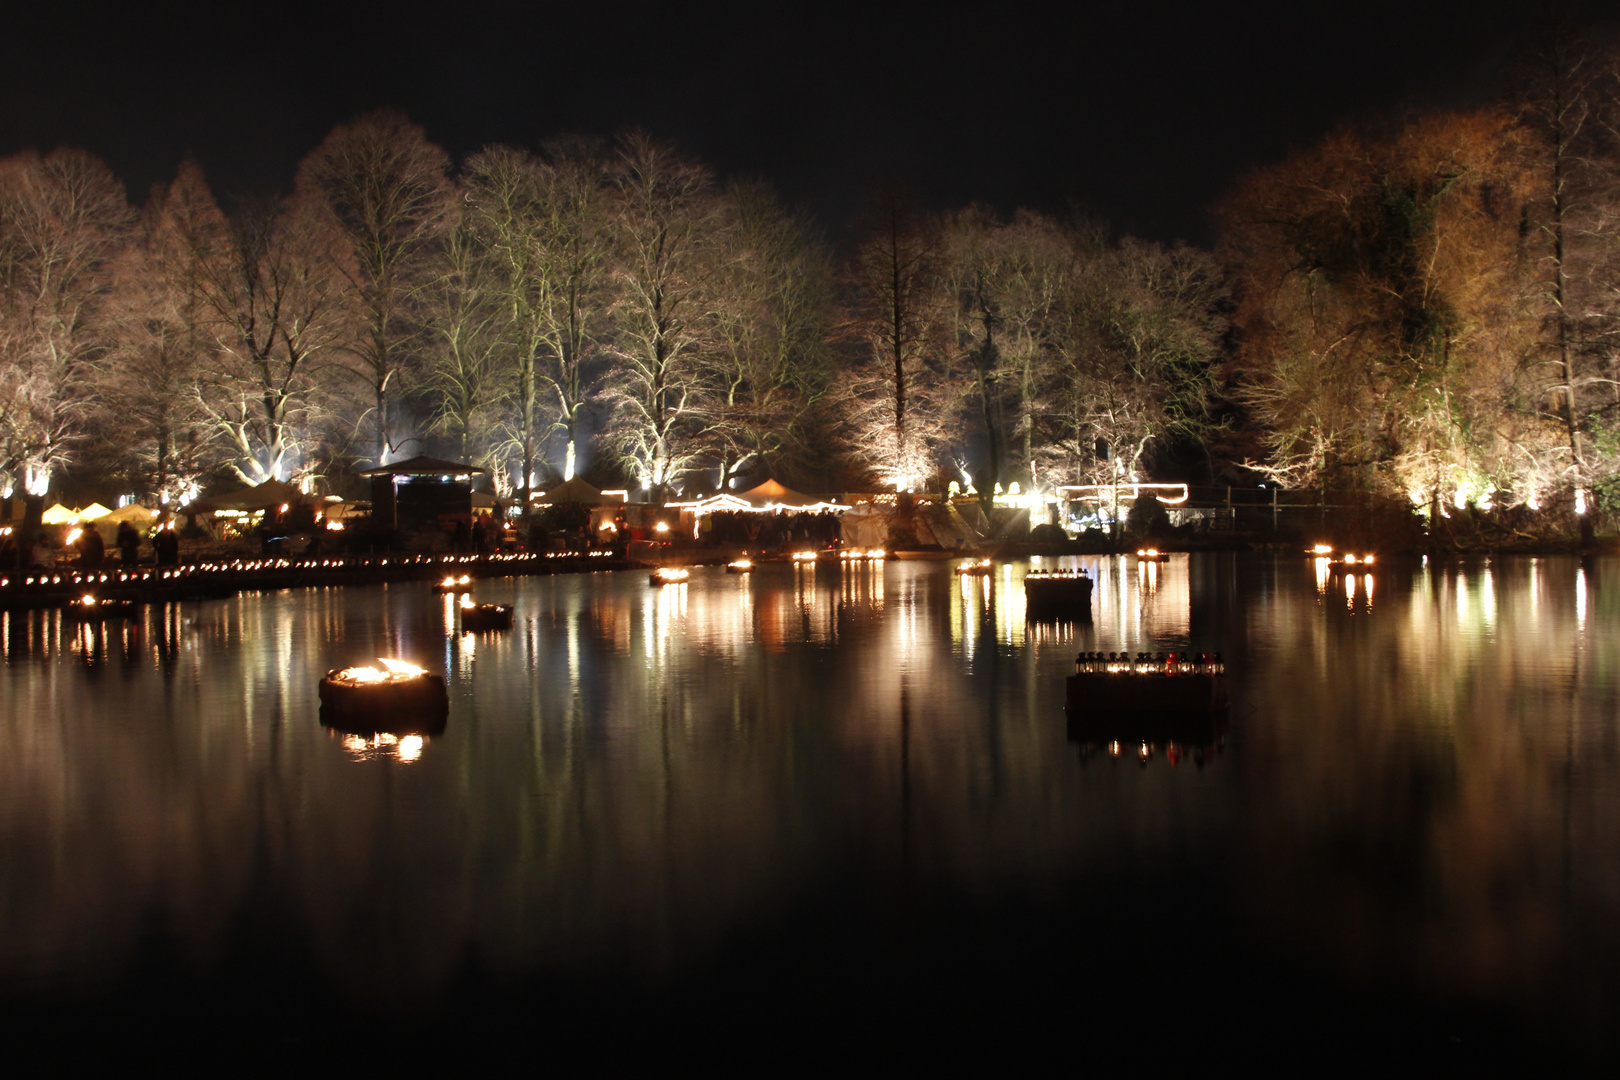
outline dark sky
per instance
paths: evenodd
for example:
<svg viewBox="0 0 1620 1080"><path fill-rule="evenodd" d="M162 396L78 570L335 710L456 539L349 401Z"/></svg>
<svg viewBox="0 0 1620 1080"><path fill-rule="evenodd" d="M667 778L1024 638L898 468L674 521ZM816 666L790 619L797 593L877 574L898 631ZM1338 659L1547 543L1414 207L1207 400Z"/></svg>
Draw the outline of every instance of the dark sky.
<svg viewBox="0 0 1620 1080"><path fill-rule="evenodd" d="M530 145L562 131L606 134L635 125L674 140L727 175L761 175L836 231L858 207L868 179L900 177L936 208L979 201L1060 211L1077 202L1137 233L1165 240L1210 238L1205 210L1244 170L1308 144L1339 121L1403 108L1477 101L1499 88L1501 65L1532 21L1533 4L1364 1L1346 4L1098 3L994 5L599 3L312 5L220 1L208 8L131 4L111 15L94 5L6 0L0 11L0 152L72 143L102 155L139 198L190 152L222 192L285 186L298 159L335 123L378 105L400 107L457 157L491 141ZM1608 4L1575 3L1580 18L1607 18Z"/></svg>

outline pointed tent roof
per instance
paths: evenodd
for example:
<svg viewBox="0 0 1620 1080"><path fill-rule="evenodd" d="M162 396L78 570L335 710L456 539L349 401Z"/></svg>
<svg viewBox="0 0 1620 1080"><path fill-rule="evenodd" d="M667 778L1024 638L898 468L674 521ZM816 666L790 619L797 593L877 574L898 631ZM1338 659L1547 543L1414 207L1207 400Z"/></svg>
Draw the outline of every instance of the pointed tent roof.
<svg viewBox="0 0 1620 1080"><path fill-rule="evenodd" d="M59 503L45 510L41 519L42 523L48 525L66 524L78 520L78 513Z"/></svg>
<svg viewBox="0 0 1620 1080"><path fill-rule="evenodd" d="M587 505L600 505L605 502L601 492L577 476L546 492L539 500L548 504L577 503Z"/></svg>
<svg viewBox="0 0 1620 1080"><path fill-rule="evenodd" d="M809 506L817 504L818 500L788 488L773 479L769 479L751 489L738 493L737 497L755 505L779 504L789 506Z"/></svg>
<svg viewBox="0 0 1620 1080"><path fill-rule="evenodd" d="M370 469L359 471L357 475L363 477L384 476L466 475L487 473L488 469L468 463L461 463L419 455L411 458L389 463Z"/></svg>

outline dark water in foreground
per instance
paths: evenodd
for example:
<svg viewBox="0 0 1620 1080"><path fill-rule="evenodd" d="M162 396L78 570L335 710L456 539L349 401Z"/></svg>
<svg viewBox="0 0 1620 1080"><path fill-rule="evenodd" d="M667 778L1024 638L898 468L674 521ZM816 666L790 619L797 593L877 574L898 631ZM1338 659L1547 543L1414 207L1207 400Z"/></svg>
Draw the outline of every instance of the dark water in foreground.
<svg viewBox="0 0 1620 1080"><path fill-rule="evenodd" d="M1308 560L1179 555L1162 567L1083 558L1101 578L1091 626L1025 626L1019 564L959 582L946 564L763 569L748 578L699 569L688 586L656 589L632 573L481 582L477 598L517 604L515 630L476 638L454 634L449 604L424 585L302 591L151 609L140 623L79 629L49 613L0 614L0 1036L42 1054L175 1057L181 1047L279 1066L387 1053L452 1055L462 1062L523 1046L552 1065L691 1061L789 1072L799 1066L1111 1060L1154 1071L1216 1063L1296 1062L1314 1071L1422 1066L1466 1072L1612 1065L1620 989L1620 562L1522 558L1380 567L1374 579L1319 578ZM1109 754L1109 732L1068 732L1062 686L1079 649L1221 649L1235 674L1228 730ZM448 676L452 707L447 732L420 744L331 735L317 723L316 684L325 670L381 655L407 657Z"/></svg>

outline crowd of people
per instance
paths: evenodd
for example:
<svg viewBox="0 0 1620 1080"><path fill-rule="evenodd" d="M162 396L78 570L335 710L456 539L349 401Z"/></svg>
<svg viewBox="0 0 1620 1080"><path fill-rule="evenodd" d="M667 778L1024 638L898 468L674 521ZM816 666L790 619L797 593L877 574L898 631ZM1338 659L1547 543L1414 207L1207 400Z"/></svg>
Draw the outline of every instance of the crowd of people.
<svg viewBox="0 0 1620 1080"><path fill-rule="evenodd" d="M59 541L47 531L29 534L7 527L0 536L0 569L15 571L64 568L101 569L110 565L106 543L99 529L89 524L71 529ZM132 524L126 521L119 523L113 543L118 550L117 565L132 570L141 560L142 535ZM150 541L153 563L158 566L179 565L179 537L171 526L154 531Z"/></svg>

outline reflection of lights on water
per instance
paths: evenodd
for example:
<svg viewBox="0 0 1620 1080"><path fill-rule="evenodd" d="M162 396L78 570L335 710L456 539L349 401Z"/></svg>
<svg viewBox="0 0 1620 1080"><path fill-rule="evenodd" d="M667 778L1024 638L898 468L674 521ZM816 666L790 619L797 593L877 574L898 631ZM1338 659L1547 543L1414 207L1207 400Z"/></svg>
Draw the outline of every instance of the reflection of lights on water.
<svg viewBox="0 0 1620 1080"><path fill-rule="evenodd" d="M1329 559L1325 556L1314 559L1315 576L1317 589L1319 594L1325 594L1329 580L1331 564Z"/></svg>
<svg viewBox="0 0 1620 1080"><path fill-rule="evenodd" d="M386 732L379 732L369 737L357 734L344 735L342 742L344 749L358 760L392 757L403 763L410 763L419 760L424 751L426 740L423 736L414 734L401 736Z"/></svg>
<svg viewBox="0 0 1620 1080"><path fill-rule="evenodd" d="M1587 586L1585 569L1582 567L1577 569L1575 589L1577 628L1584 631L1585 627L1587 610Z"/></svg>
<svg viewBox="0 0 1620 1080"><path fill-rule="evenodd" d="M1372 574L1366 574L1364 577L1364 586L1368 611L1371 611L1374 589L1374 578Z"/></svg>
<svg viewBox="0 0 1620 1080"><path fill-rule="evenodd" d="M1344 578L1345 593L1347 600L1347 605L1353 612L1354 606L1354 597L1356 589L1357 580L1355 576L1347 573Z"/></svg>

